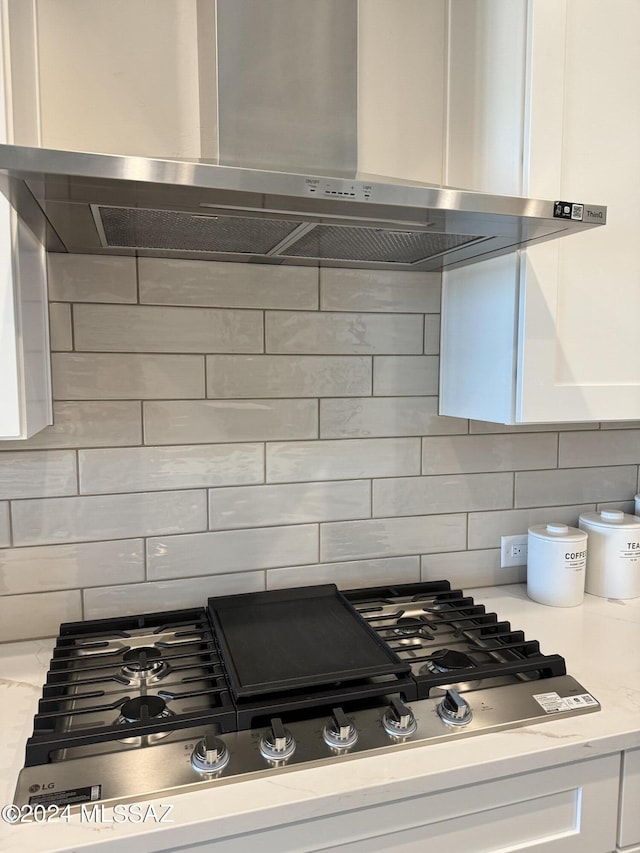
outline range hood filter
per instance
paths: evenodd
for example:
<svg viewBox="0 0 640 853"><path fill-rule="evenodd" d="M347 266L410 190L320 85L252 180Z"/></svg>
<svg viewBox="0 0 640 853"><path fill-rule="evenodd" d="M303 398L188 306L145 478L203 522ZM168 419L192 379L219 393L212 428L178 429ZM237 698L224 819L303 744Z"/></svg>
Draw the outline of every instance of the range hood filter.
<svg viewBox="0 0 640 853"><path fill-rule="evenodd" d="M213 253L266 254L299 227L300 222L269 218L199 215L184 212L102 206L92 206L93 213L104 247Z"/></svg>
<svg viewBox="0 0 640 853"><path fill-rule="evenodd" d="M390 230L378 228L334 226L321 224L305 234L295 243L283 252L286 256L317 259L407 264L415 264L445 253L460 246L472 243L486 238L477 236Z"/></svg>
<svg viewBox="0 0 640 853"><path fill-rule="evenodd" d="M435 232L407 231L363 226L329 225L266 217L194 214L186 212L93 205L92 213L104 247L146 250L198 252L213 255L222 253L293 258L409 265L419 263L464 245L488 239L480 236L447 234Z"/></svg>

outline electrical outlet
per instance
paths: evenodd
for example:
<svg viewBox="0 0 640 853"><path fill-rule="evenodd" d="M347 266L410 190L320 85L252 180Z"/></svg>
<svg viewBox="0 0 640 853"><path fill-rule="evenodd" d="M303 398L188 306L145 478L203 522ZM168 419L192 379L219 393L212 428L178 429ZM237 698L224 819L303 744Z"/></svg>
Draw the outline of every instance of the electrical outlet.
<svg viewBox="0 0 640 853"><path fill-rule="evenodd" d="M520 535L504 536L501 537L501 568L520 566L527 564L528 538L528 534L518 534Z"/></svg>

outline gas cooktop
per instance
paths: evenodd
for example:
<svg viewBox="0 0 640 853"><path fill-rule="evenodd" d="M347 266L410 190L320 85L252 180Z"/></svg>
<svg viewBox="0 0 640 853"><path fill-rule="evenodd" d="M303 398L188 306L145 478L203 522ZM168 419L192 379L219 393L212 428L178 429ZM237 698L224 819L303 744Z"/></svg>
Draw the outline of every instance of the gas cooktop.
<svg viewBox="0 0 640 853"><path fill-rule="evenodd" d="M15 804L77 806L94 802L123 802L296 769L313 762L344 761L369 753L476 735L601 709L596 699L567 673L562 656L542 653L539 644L444 581L340 592L332 585L210 598L208 607L62 624L16 789Z"/></svg>

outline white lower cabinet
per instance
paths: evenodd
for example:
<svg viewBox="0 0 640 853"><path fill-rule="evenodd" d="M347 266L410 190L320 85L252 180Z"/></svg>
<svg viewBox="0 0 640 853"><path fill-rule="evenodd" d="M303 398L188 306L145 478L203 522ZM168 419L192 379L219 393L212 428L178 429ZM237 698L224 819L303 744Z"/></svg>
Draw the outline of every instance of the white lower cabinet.
<svg viewBox="0 0 640 853"><path fill-rule="evenodd" d="M463 787L409 797L289 823L260 831L212 840L180 850L244 853L255 850L265 853L285 853L289 851L343 851L347 853L374 853L379 850L400 853L419 853L436 848L451 853L502 853L525 850L534 853L608 853L615 851L620 771L619 753L524 774L499 778Z"/></svg>
<svg viewBox="0 0 640 853"><path fill-rule="evenodd" d="M633 853L640 850L640 748L623 752L622 765L618 843L619 848L624 848L625 852Z"/></svg>

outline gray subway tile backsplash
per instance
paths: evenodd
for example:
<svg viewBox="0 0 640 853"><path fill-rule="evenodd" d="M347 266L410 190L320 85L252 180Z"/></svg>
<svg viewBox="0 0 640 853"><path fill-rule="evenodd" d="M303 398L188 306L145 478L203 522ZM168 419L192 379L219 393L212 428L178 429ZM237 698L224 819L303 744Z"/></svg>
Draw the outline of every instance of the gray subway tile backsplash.
<svg viewBox="0 0 640 853"><path fill-rule="evenodd" d="M559 468L566 468L618 465L637 465L640 461L640 430L636 429L614 430L605 430L564 434L559 437Z"/></svg>
<svg viewBox="0 0 640 853"><path fill-rule="evenodd" d="M12 503L13 537L14 545L34 545L103 540L200 531L207 527L206 490L174 491L41 499L17 501Z"/></svg>
<svg viewBox="0 0 640 853"><path fill-rule="evenodd" d="M208 307L311 310L318 308L318 269L310 267L276 266L169 259L139 258L140 303Z"/></svg>
<svg viewBox="0 0 640 853"><path fill-rule="evenodd" d="M17 595L0 595L0 642L32 639L56 636L61 622L81 620L82 616L81 593L79 589Z"/></svg>
<svg viewBox="0 0 640 853"><path fill-rule="evenodd" d="M49 306L49 317L50 345L51 351L69 351L73 350L73 334L72 329L71 306L66 303L55 303L51 302Z"/></svg>
<svg viewBox="0 0 640 853"><path fill-rule="evenodd" d="M426 581L438 580L445 578L449 580L452 586L464 589L482 586L491 586L512 583L518 583L526 581L526 567L500 568L500 549L472 550L459 552L425 555L421 559L421 580Z"/></svg>
<svg viewBox="0 0 640 853"><path fill-rule="evenodd" d="M50 301L113 303L136 303L137 297L136 261L132 258L74 254L50 253L48 257L48 279L49 297Z"/></svg>
<svg viewBox="0 0 640 853"><path fill-rule="evenodd" d="M320 399L320 438L344 438L398 436L417 436L466 432L466 421L456 418L437 416L437 397L408 396L410 397L397 397L390 400L384 397L374 397L350 399Z"/></svg>
<svg viewBox="0 0 640 853"><path fill-rule="evenodd" d="M354 479L419 474L419 438L378 438L374 439L351 439L330 441L268 443L266 451L266 482L300 482L318 480L337 480L347 478Z"/></svg>
<svg viewBox="0 0 640 853"><path fill-rule="evenodd" d="M8 547L11 543L9 513L9 502L5 501L0 501L0 548Z"/></svg>
<svg viewBox="0 0 640 853"><path fill-rule="evenodd" d="M203 355L91 353L52 353L52 379L54 400L122 400L169 399L180 400L205 397L205 361Z"/></svg>
<svg viewBox="0 0 640 853"><path fill-rule="evenodd" d="M109 541L17 548L0 550L0 594L41 592L66 589L76 589L86 586L100 586L143 581L145 576L144 539L126 539Z"/></svg>
<svg viewBox="0 0 640 853"><path fill-rule="evenodd" d="M373 394L380 396L430 396L437 395L438 391L439 357L433 355L411 356L380 356L373 357ZM459 419L465 426L466 433L466 420Z"/></svg>
<svg viewBox="0 0 640 853"><path fill-rule="evenodd" d="M580 514L595 510L595 503L586 503L564 506L546 506L527 509L510 509L469 513L468 522L468 549L487 549L500 547L500 536L526 534L530 526L551 523L562 523L576 528ZM547 500L552 496L548 495Z"/></svg>
<svg viewBox="0 0 640 853"><path fill-rule="evenodd" d="M0 454L0 499L16 499L70 495L77 494L76 454L70 450L32 450L23 452L15 451L7 451Z"/></svg>
<svg viewBox="0 0 640 853"><path fill-rule="evenodd" d="M267 589L275 589L316 584L333 583L344 589L359 588L388 584L391 577L395 583L414 583L420 580L420 558L416 556L405 556L366 560L326 563L267 570Z"/></svg>
<svg viewBox="0 0 640 853"><path fill-rule="evenodd" d="M87 304L74 307L74 325L75 347L77 351L192 353L238 352L249 353L263 351L263 329L262 312L254 310L154 306L92 305Z"/></svg>
<svg viewBox="0 0 640 853"><path fill-rule="evenodd" d="M390 478L373 481L373 516L378 517L428 515L436 513L465 511L492 510L511 507L513 495L513 473L496 473L494 474L465 474L423 477Z"/></svg>
<svg viewBox="0 0 640 853"><path fill-rule="evenodd" d="M575 526L580 512L606 506L632 510L640 460L640 423L574 423L512 427L438 416L440 278L437 274L224 263L190 260L53 255L49 259L55 424L28 440L0 444L0 641L54 635L62 621L204 605L209 596L330 582L344 588L445 578L462 588L524 580L525 569L499 569L500 535L525 532L531 524L560 520Z"/></svg>
<svg viewBox="0 0 640 853"><path fill-rule="evenodd" d="M291 565L294 561L311 563L318 561L318 525L314 524L295 525L202 533L190 535L166 536L149 539L147 551L148 565L148 578L154 580L184 577L186 572L190 575L204 575L233 573Z"/></svg>
<svg viewBox="0 0 640 853"><path fill-rule="evenodd" d="M266 485L211 489L209 493L209 516L211 529L227 529L341 520L371 517L371 484L369 480L347 480L345 481L311 482L295 484Z"/></svg>
<svg viewBox="0 0 640 853"><path fill-rule="evenodd" d="M105 401L63 401L54 403L53 414L54 423L27 440L3 442L0 448L0 459L4 448L19 450L94 447L109 447L138 445L142 443L142 426L141 403L133 400L121 401L103 400Z"/></svg>
<svg viewBox="0 0 640 853"><path fill-rule="evenodd" d="M80 493L87 494L119 493L141 491L197 488L262 482L264 469L264 446L260 443L127 448L79 450Z"/></svg>
<svg viewBox="0 0 640 853"><path fill-rule="evenodd" d="M557 434L531 434L511 435L479 435L436 437L424 437L422 445L422 472L429 475L451 473L490 472L555 468L557 460Z"/></svg>
<svg viewBox="0 0 640 853"><path fill-rule="evenodd" d="M268 353L312 354L356 354L423 353L423 316L418 314L393 314L318 312L281 312L267 311L265 348Z"/></svg>
<svg viewBox="0 0 640 853"><path fill-rule="evenodd" d="M320 273L320 309L327 311L354 311L396 313L438 314L440 310L440 275L436 273L408 272L397 272L386 270L365 270L321 268Z"/></svg>
<svg viewBox="0 0 640 853"><path fill-rule="evenodd" d="M440 314L430 314L425 316L424 355L438 355L440 351Z"/></svg>
<svg viewBox="0 0 640 853"><path fill-rule="evenodd" d="M532 507L544 504L566 504L623 500L634 494L638 473L637 465L626 466L562 469L557 470L517 472L515 476L515 507Z"/></svg>
<svg viewBox="0 0 640 853"><path fill-rule="evenodd" d="M376 519L371 520L330 523L321 526L321 561L330 562L409 554L433 553L464 549L466 545L466 514L457 514Z"/></svg>
<svg viewBox="0 0 640 853"><path fill-rule="evenodd" d="M318 433L317 399L269 399L243 400L170 401L145 403L143 408L145 441L149 444L197 444L215 442L255 441L316 438Z"/></svg>
<svg viewBox="0 0 640 853"><path fill-rule="evenodd" d="M182 577L178 580L169 580L90 588L85 589L83 593L84 618L93 619L191 607L202 607L210 596L263 591L265 587L265 571L246 571L241 573L188 577Z"/></svg>
<svg viewBox="0 0 640 853"><path fill-rule="evenodd" d="M337 356L237 355L213 355L206 358L207 376L207 396L213 398L337 397L347 397L371 394L372 380L372 369L371 358L367 356Z"/></svg>

